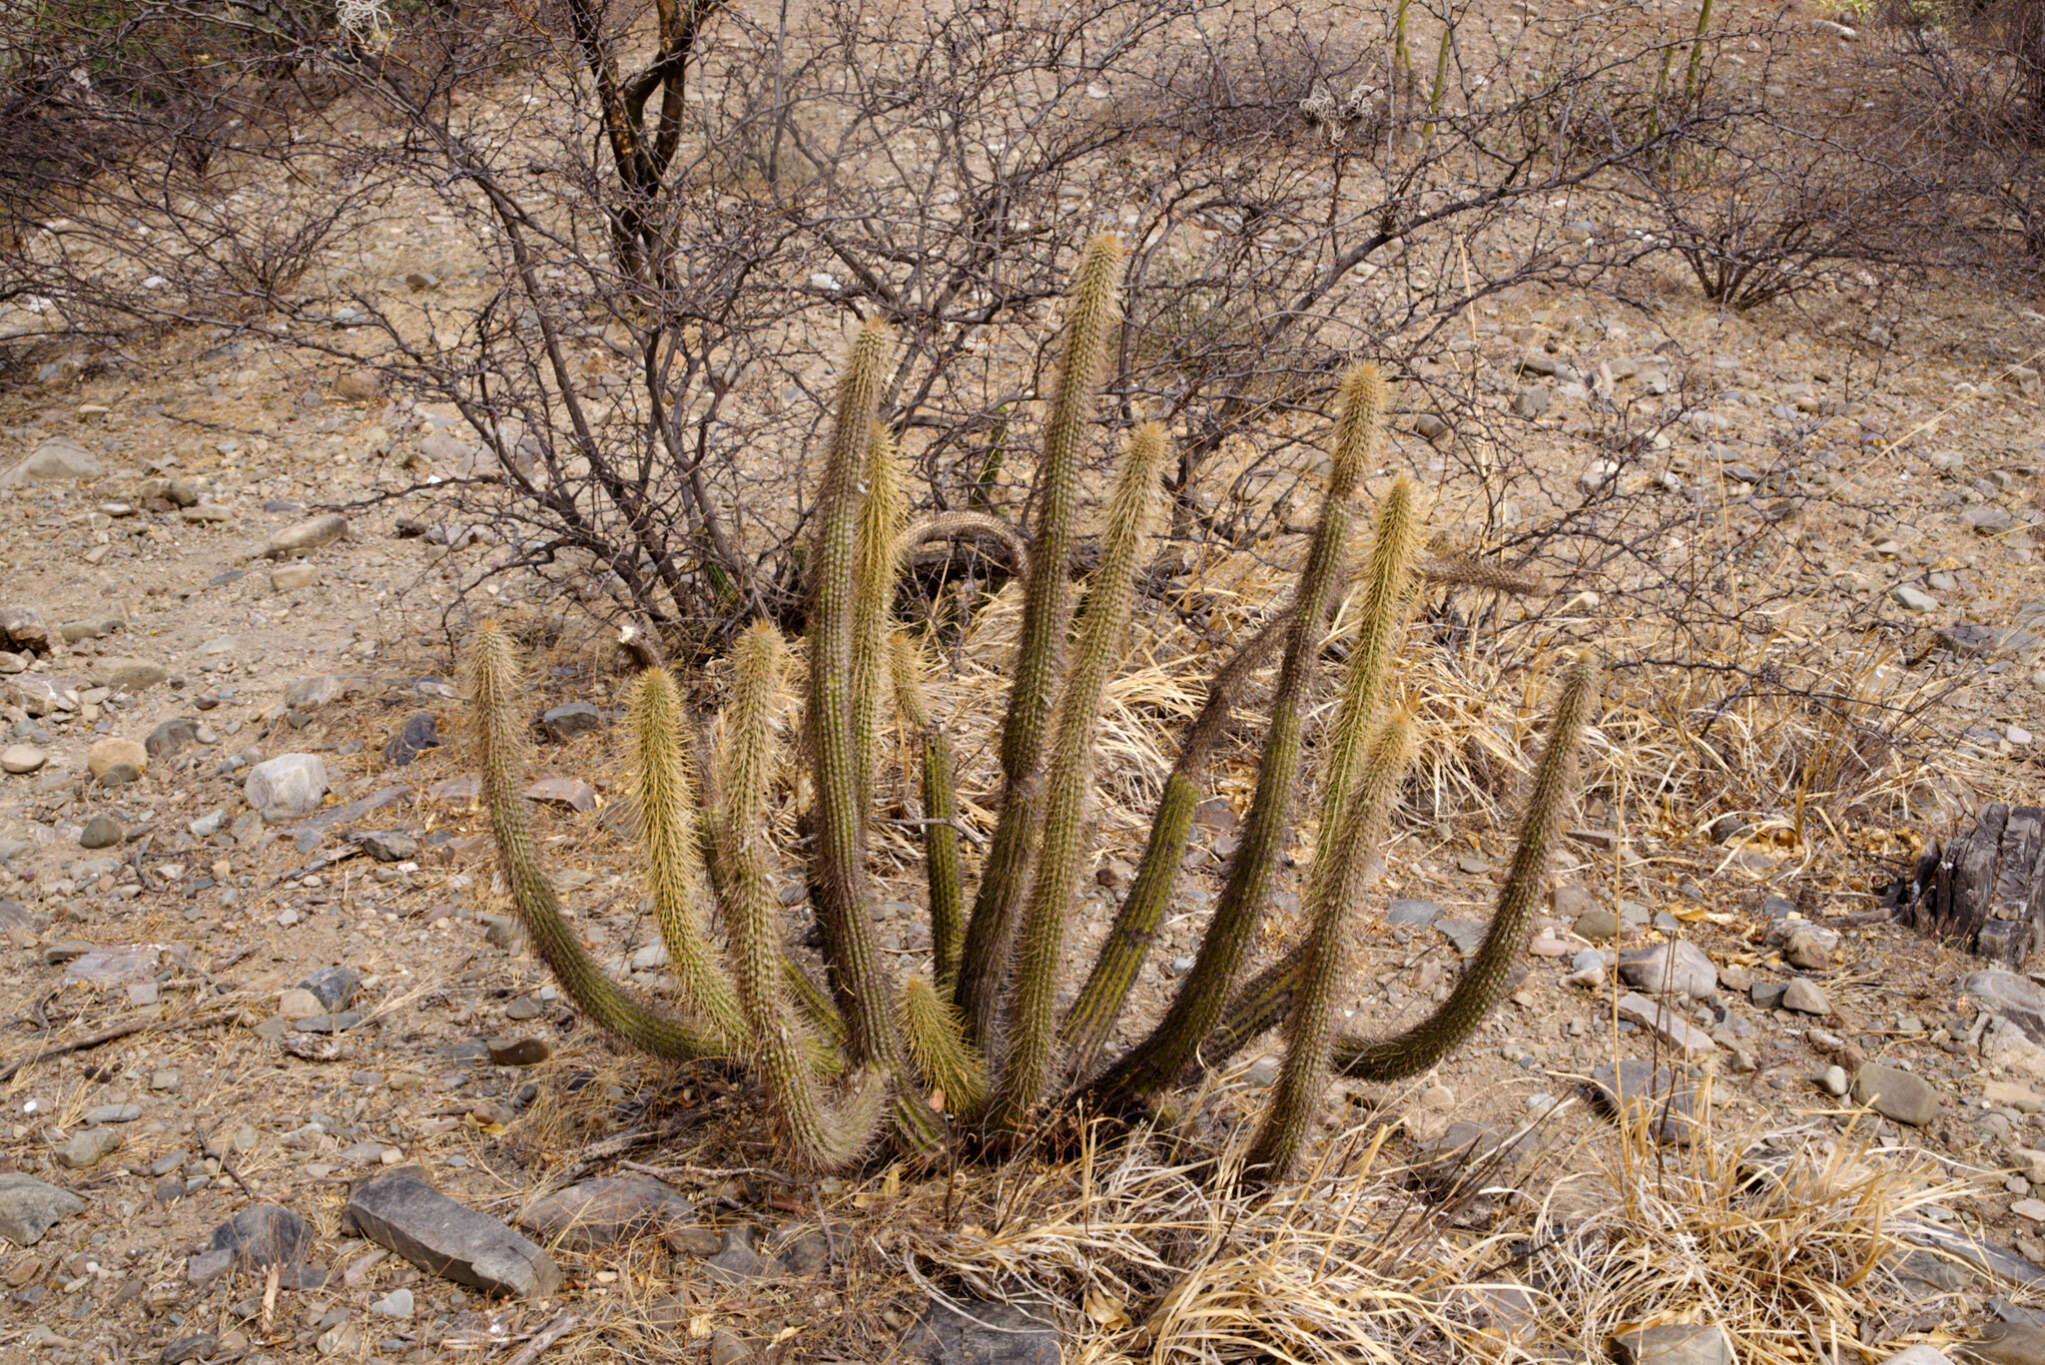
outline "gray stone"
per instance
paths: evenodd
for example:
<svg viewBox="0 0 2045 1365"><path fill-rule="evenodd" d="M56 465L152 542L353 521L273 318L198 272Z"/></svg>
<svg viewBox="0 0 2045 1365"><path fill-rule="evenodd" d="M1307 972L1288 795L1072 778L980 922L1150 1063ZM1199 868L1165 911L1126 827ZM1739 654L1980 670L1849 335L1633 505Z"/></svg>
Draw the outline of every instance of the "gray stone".
<svg viewBox="0 0 2045 1365"><path fill-rule="evenodd" d="M755 1231L750 1224L736 1224L725 1232L718 1250L704 1261L705 1272L714 1280L728 1285L741 1285L748 1281L774 1275L780 1269L771 1259L762 1257L755 1246Z"/></svg>
<svg viewBox="0 0 2045 1365"><path fill-rule="evenodd" d="M1630 1020L1645 1028L1686 1057L1706 1054L1715 1050L1716 1044L1706 1033L1662 1007L1660 1003L1636 992L1627 992L1618 999L1615 1009L1620 1018Z"/></svg>
<svg viewBox="0 0 2045 1365"><path fill-rule="evenodd" d="M647 1232L658 1233L694 1217L692 1203L655 1178L639 1175L589 1180L566 1187L533 1202L516 1219L517 1224L549 1247L557 1244L581 1251L601 1247Z"/></svg>
<svg viewBox="0 0 2045 1365"><path fill-rule="evenodd" d="M50 634L39 613L30 608L19 606L0 607L0 644L10 649L29 654L46 654L51 648Z"/></svg>
<svg viewBox="0 0 2045 1365"><path fill-rule="evenodd" d="M33 1246L56 1223L84 1209L85 1201L75 1194L20 1172L0 1172L0 1236L19 1247Z"/></svg>
<svg viewBox="0 0 2045 1365"><path fill-rule="evenodd" d="M1515 415L1525 420L1536 420L1546 413L1552 403L1553 391L1545 385L1532 385L1518 390L1513 401L1512 409Z"/></svg>
<svg viewBox="0 0 2045 1365"><path fill-rule="evenodd" d="M141 658L108 656L89 662L85 667L85 678L88 684L108 687L119 692L138 693L168 680L168 671L162 664Z"/></svg>
<svg viewBox="0 0 2045 1365"><path fill-rule="evenodd" d="M158 1355L158 1365L185 1365L189 1362L201 1362L217 1353L219 1346L219 1337L212 1333L199 1333L176 1338L165 1346Z"/></svg>
<svg viewBox="0 0 2045 1365"><path fill-rule="evenodd" d="M425 750L440 745L435 718L430 712L419 712L412 715L384 747L384 757L391 766L400 767L407 766Z"/></svg>
<svg viewBox="0 0 2045 1365"><path fill-rule="evenodd" d="M1041 1309L1033 1311L1015 1304L970 1298L931 1300L929 1311L901 1338L904 1356L923 1365L1059 1365L1061 1355L1059 1334L1048 1313Z"/></svg>
<svg viewBox="0 0 2045 1365"><path fill-rule="evenodd" d="M196 1287L203 1287L218 1279L234 1267L235 1255L231 1250L217 1249L193 1255L187 1259L187 1280ZM180 1198L185 1191L181 1182L171 1181L165 1185L175 1188Z"/></svg>
<svg viewBox="0 0 2045 1365"><path fill-rule="evenodd" d="M259 763L252 768L244 784L244 796L268 823L277 823L305 816L317 810L329 785L324 765L316 755L292 752Z"/></svg>
<svg viewBox="0 0 2045 1365"><path fill-rule="evenodd" d="M554 742L564 742L579 735L596 731L603 726L603 718L597 708L587 702L575 702L552 708L541 714L540 726Z"/></svg>
<svg viewBox="0 0 2045 1365"><path fill-rule="evenodd" d="M297 523L276 533L258 552L263 557L277 559L298 557L338 540L347 533L348 525L346 518L337 513L329 513Z"/></svg>
<svg viewBox="0 0 2045 1365"><path fill-rule="evenodd" d="M139 1105L129 1103L97 1105L87 1110L82 1119L88 1125L114 1124L132 1122L140 1118L143 1111Z"/></svg>
<svg viewBox="0 0 2045 1365"><path fill-rule="evenodd" d="M1821 1017L1830 1014L1829 1001L1824 991L1815 983L1806 979L1799 978L1789 982L1781 998L1781 1008L1798 1013Z"/></svg>
<svg viewBox="0 0 2045 1365"><path fill-rule="evenodd" d="M294 711L308 711L317 709L346 695L351 689L352 683L347 679L333 674L325 674L299 680L288 688L283 699L286 709Z"/></svg>
<svg viewBox="0 0 2045 1365"><path fill-rule="evenodd" d="M1984 1325L1977 1340L1962 1344L1968 1359L1992 1365L2045 1365L2045 1326L2023 1321L1997 1321Z"/></svg>
<svg viewBox="0 0 2045 1365"><path fill-rule="evenodd" d="M99 814L88 819L79 837L80 847L95 850L115 846L122 841L124 832L118 821L106 814Z"/></svg>
<svg viewBox="0 0 2045 1365"><path fill-rule="evenodd" d="M2023 976L2004 970L1982 970L1969 973L1959 982L1960 1006L1963 1010L1970 1004L2004 1019L2014 1025L2034 1044L2045 1046L2045 989Z"/></svg>
<svg viewBox="0 0 2045 1365"><path fill-rule="evenodd" d="M409 1319L415 1311L414 1295L409 1288L400 1287L370 1304L369 1311L379 1316L396 1319Z"/></svg>
<svg viewBox="0 0 2045 1365"><path fill-rule="evenodd" d="M24 775L31 774L41 769L47 761L47 755L44 750L28 744L13 744L0 751L0 771L13 775Z"/></svg>
<svg viewBox="0 0 2045 1365"><path fill-rule="evenodd" d="M1613 1338L1611 1344L1613 1356L1618 1365L1732 1365L1733 1357L1730 1343L1722 1329L1715 1325L1668 1324L1638 1329Z"/></svg>
<svg viewBox="0 0 2045 1365"><path fill-rule="evenodd" d="M1869 1063L1861 1067L1853 1082L1851 1093L1854 1100L1897 1122L1912 1126L1922 1126L1936 1117L1939 1105L1936 1091L1928 1081L1909 1072L1879 1063Z"/></svg>
<svg viewBox="0 0 2045 1365"><path fill-rule="evenodd" d="M1432 927L1449 939L1463 957L1473 956L1481 945L1488 930L1488 924L1459 918L1442 918L1434 921Z"/></svg>
<svg viewBox="0 0 2045 1365"><path fill-rule="evenodd" d="M522 794L526 799L565 807L582 814L593 812L598 804L595 789L580 779L556 776L540 778L529 785Z"/></svg>
<svg viewBox="0 0 2045 1365"><path fill-rule="evenodd" d="M1384 916L1388 923L1430 926L1445 913L1442 907L1430 901L1406 898L1392 900Z"/></svg>
<svg viewBox="0 0 2045 1365"><path fill-rule="evenodd" d="M1616 971L1627 984L1654 995L1666 993L1696 999L1711 995L1717 988L1718 974L1708 955L1685 939L1620 954Z"/></svg>
<svg viewBox="0 0 2045 1365"><path fill-rule="evenodd" d="M108 1129L92 1128L75 1133L54 1148L52 1155L55 1161L66 1169L85 1170L95 1165L122 1145L121 1135Z"/></svg>
<svg viewBox="0 0 2045 1365"><path fill-rule="evenodd" d="M1901 584L1891 590L1891 598L1905 610L1920 613L1936 611L1940 605L1937 599L1913 585Z"/></svg>
<svg viewBox="0 0 2045 1365"><path fill-rule="evenodd" d="M1620 929L1620 919L1614 911L1606 907L1593 905L1577 916L1572 925L1572 931L1580 937L1595 942L1609 941L1617 937Z"/></svg>
<svg viewBox="0 0 2045 1365"><path fill-rule="evenodd" d="M1970 507L1962 512L1959 519L1961 523L1980 535L1989 536L2009 531L2015 524L2013 516L2004 508L1992 505Z"/></svg>
<svg viewBox="0 0 2045 1365"><path fill-rule="evenodd" d="M1844 1097L1849 1091L1850 1081L1843 1067L1835 1064L1826 1068L1819 1078L1819 1083L1826 1092L1835 1097Z"/></svg>
<svg viewBox="0 0 2045 1365"><path fill-rule="evenodd" d="M291 1027L298 1032L313 1034L329 1034L345 1032L362 1022L363 1014L358 1011L348 1010L336 1012L318 1013L294 1020Z"/></svg>
<svg viewBox="0 0 2045 1365"><path fill-rule="evenodd" d="M303 1220L291 1210L277 1204L259 1204L243 1209L213 1230L208 1244L213 1251L229 1253L236 1264L245 1269L265 1270L270 1266L300 1265L315 1247L315 1237Z"/></svg>
<svg viewBox="0 0 2045 1365"><path fill-rule="evenodd" d="M399 832L359 832L352 837L373 860L383 863L397 863L417 858L420 846L416 838Z"/></svg>
<svg viewBox="0 0 2045 1365"><path fill-rule="evenodd" d="M1993 656L2005 654L2027 656L2045 648L2045 636L2015 627L2006 628L1968 622L1962 622L1940 629L1936 637L1956 653L1964 655Z"/></svg>
<svg viewBox="0 0 2045 1365"><path fill-rule="evenodd" d="M342 965L330 965L315 969L299 983L301 988L311 993L321 1006L330 1011L345 1009L355 1000L361 978L360 973L354 968Z"/></svg>
<svg viewBox="0 0 2045 1365"><path fill-rule="evenodd" d="M199 742L200 725L194 718L180 717L160 723L144 740L145 751L151 758L161 760L170 758Z"/></svg>
<svg viewBox="0 0 2045 1365"><path fill-rule="evenodd" d="M1646 1112L1650 1133L1658 1142L1687 1144L1693 1135L1697 1111L1696 1090L1667 1066L1658 1067L1643 1059L1625 1058L1616 1063L1600 1063L1591 1073L1593 1093L1602 1111L1616 1118L1625 1112Z"/></svg>
<svg viewBox="0 0 2045 1365"><path fill-rule="evenodd" d="M422 1269L485 1292L528 1298L548 1297L561 1287L561 1271L544 1250L502 1223L445 1197L415 1173L403 1172L369 1182L352 1192L344 1211L344 1226L390 1249Z"/></svg>
<svg viewBox="0 0 2045 1365"><path fill-rule="evenodd" d="M78 443L66 437L56 436L42 440L30 454L0 476L0 487L15 487L34 482L76 481L101 478L105 469L100 460Z"/></svg>

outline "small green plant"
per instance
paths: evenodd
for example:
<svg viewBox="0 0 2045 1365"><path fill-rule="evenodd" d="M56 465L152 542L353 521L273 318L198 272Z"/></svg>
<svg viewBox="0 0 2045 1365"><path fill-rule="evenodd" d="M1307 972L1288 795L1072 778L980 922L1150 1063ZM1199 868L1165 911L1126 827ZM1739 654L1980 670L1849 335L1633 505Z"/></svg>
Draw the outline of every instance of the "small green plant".
<svg viewBox="0 0 2045 1365"><path fill-rule="evenodd" d="M770 805L786 761L785 641L764 621L739 636L707 804L698 804L679 694L663 670L647 670L627 694L647 876L662 933L681 978L680 1011L666 1014L605 978L573 935L536 860L521 801L525 713L508 640L486 623L469 648L468 677L479 720L484 795L506 880L538 951L580 1009L620 1040L665 1058L740 1058L758 1070L787 1149L812 1170L847 1166L887 1135L905 1153L934 1154L965 1129L1019 1137L1080 1106L1133 1113L1265 1027L1284 1026L1287 1057L1252 1149L1247 1179L1278 1181L1292 1168L1331 1070L1387 1079L1431 1067L1463 1041L1501 995L1527 935L1573 775L1572 753L1596 698L1588 662L1569 668L1512 867L1485 945L1448 1001L1410 1031L1382 1040L1341 1037L1334 1026L1356 923L1413 742L1414 723L1394 702L1393 664L1417 576L1517 586L1471 565L1412 565L1418 520L1412 487L1398 479L1371 517L1359 497L1387 405L1376 367L1357 365L1342 381L1327 488L1293 603L1217 673L1166 784L1139 870L1078 996L1061 1017L1054 1004L1089 848L1086 810L1104 690L1120 659L1170 441L1155 423L1135 427L1100 526L1102 553L1080 605L1065 570L1081 528L1078 458L1115 326L1123 248L1105 234L1087 246L1068 305L1060 374L1039 456L1020 639L1000 749L1005 793L969 915L948 744L921 695L921 652L890 618L904 539L895 448L877 419L893 343L884 325L868 323L852 344L834 413L812 561L802 756L814 796L803 816L830 991L814 982L783 945ZM1110 1065L1099 1061L1171 897L1213 751L1250 676L1277 653L1280 669L1256 795L1194 968L1149 1036ZM877 947L867 841L883 727L898 712L920 758L932 941L931 973L900 982ZM1279 873L1330 610L1359 572L1364 611L1326 750L1308 936L1275 967L1246 986L1239 979Z"/></svg>

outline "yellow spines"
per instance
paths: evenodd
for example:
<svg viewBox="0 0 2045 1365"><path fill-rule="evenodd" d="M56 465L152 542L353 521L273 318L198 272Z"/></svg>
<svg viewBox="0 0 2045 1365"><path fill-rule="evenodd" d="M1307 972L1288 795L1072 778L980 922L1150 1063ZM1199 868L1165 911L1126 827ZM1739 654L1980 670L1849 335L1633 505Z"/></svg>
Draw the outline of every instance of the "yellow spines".
<svg viewBox="0 0 2045 1365"><path fill-rule="evenodd" d="M899 454L887 431L876 422L868 443L865 497L861 507L854 594L856 617L854 625L852 695L861 787L868 803L873 799L881 721L893 701L889 684L893 606L902 531L907 519L907 501Z"/></svg>
<svg viewBox="0 0 2045 1365"><path fill-rule="evenodd" d="M1377 364L1366 362L1352 366L1344 375L1338 395L1338 415L1331 457L1328 498L1342 501L1352 496L1368 471L1375 452L1388 402L1388 387Z"/></svg>
<svg viewBox="0 0 2045 1365"><path fill-rule="evenodd" d="M974 1115L986 1098L987 1080L984 1061L965 1036L963 1024L955 1008L922 977L911 977L905 981L902 999L903 1034L920 1073L934 1090L944 1112L967 1117Z"/></svg>

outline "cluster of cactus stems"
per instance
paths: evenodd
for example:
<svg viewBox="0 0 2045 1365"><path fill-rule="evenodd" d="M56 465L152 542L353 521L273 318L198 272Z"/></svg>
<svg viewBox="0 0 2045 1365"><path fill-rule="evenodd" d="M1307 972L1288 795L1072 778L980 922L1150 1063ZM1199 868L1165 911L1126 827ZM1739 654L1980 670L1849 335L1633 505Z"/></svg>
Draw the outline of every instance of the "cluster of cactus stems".
<svg viewBox="0 0 2045 1365"><path fill-rule="evenodd" d="M669 675L651 667L629 689L632 786L655 917L679 979L674 1007L666 1010L608 979L578 940L537 860L522 801L526 714L511 645L489 624L475 634L468 656L487 807L506 882L536 950L584 1013L623 1042L665 1058L741 1060L760 1076L789 1152L813 1170L847 1167L889 1137L901 1151L930 1154L962 1128L1015 1135L1073 1106L1132 1113L1277 1026L1286 1057L1247 1155L1247 1178L1281 1180L1294 1164L1331 1072L1388 1080L1426 1070L1453 1052L1498 1000L1524 947L1574 775L1573 750L1595 704L1595 670L1583 660L1568 665L1509 875L1484 944L1447 1000L1417 1025L1386 1039L1349 1038L1337 1028L1355 943L1417 728L1395 700L1392 663L1419 579L1520 586L1477 565L1414 564L1418 520L1411 485L1396 479L1371 513L1359 499L1386 410L1386 387L1374 366L1358 365L1341 382L1327 487L1294 600L1218 670L1164 787L1140 866L1072 1003L1056 1008L1082 876L1094 852L1087 810L1104 692L1121 657L1171 444L1162 426L1135 426L1098 528L1102 553L1079 604L1066 570L1081 529L1081 452L1119 311L1122 246L1106 234L1087 245L1068 304L1060 368L1039 454L1032 521L1021 547L1024 614L999 752L1004 792L969 912L950 742L924 699L922 650L891 618L909 530L896 446L878 418L894 345L885 325L869 322L853 340L838 394L816 517L803 717L789 721L785 641L764 621L741 634L702 799L690 768L690 721ZM1197 956L1162 1018L1132 1048L1102 1061L1168 907L1216 748L1260 669L1279 664L1255 795ZM891 720L898 718L919 768L931 938L930 973L900 981L876 941L868 837ZM1330 615L1354 583L1361 622L1325 737L1305 936L1261 975L1242 980L1288 841ZM787 869L770 833L792 748L809 768L809 886L822 931L825 981L821 986L787 949L777 884Z"/></svg>

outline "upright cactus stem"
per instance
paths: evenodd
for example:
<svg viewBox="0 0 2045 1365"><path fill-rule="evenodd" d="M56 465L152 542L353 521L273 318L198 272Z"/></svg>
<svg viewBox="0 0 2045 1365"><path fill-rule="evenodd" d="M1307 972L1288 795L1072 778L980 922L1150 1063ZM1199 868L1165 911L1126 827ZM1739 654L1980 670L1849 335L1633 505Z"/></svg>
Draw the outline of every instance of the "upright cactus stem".
<svg viewBox="0 0 2045 1365"><path fill-rule="evenodd" d="M1074 666L1060 697L1054 724L1035 877L1024 920L1008 1052L1001 1076L994 1118L999 1125L1019 1127L1042 1095L1050 1075L1054 1027L1053 995L1063 952L1065 926L1088 848L1084 818L1094 767L1095 734L1107 680L1118 661L1134 595L1134 579L1154 508L1168 443L1163 427L1148 422L1134 432L1122 475L1108 509L1100 565L1092 579L1080 623Z"/></svg>
<svg viewBox="0 0 2045 1365"><path fill-rule="evenodd" d="M922 662L915 645L906 634L894 636L893 670L903 722L920 746L926 870L936 987L950 999L963 938L963 892L951 747L943 730L932 721L922 687Z"/></svg>
<svg viewBox="0 0 2045 1365"><path fill-rule="evenodd" d="M1006 790L968 929L955 994L971 1035L985 1048L990 1042L1019 910L1028 883L1033 841L1041 814L1041 750L1064 660L1064 644L1072 608L1067 572L1077 534L1080 454L1084 427L1120 315L1118 283L1125 250L1118 237L1104 232L1087 243L1069 299L1062 361L1043 442L1036 487L1036 515L1021 632L1000 754Z"/></svg>

